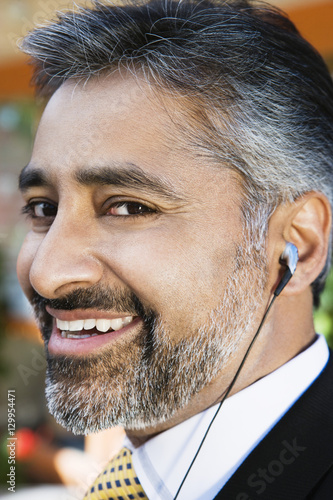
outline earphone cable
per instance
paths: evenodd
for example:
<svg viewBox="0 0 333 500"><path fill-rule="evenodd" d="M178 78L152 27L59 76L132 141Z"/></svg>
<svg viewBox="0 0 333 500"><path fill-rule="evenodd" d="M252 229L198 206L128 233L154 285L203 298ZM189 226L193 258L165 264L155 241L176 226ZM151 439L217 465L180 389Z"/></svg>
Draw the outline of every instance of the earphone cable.
<svg viewBox="0 0 333 500"><path fill-rule="evenodd" d="M189 466L175 495L174 500L176 500L180 492L191 469L200 451L211 428L221 408L223 403L226 399L230 393L237 380L240 373L251 350L259 334L264 323L273 304L275 300L278 295L274 294L269 304L258 328L251 342L248 347L246 352L227 390L221 400L215 413L210 422L194 456Z"/></svg>

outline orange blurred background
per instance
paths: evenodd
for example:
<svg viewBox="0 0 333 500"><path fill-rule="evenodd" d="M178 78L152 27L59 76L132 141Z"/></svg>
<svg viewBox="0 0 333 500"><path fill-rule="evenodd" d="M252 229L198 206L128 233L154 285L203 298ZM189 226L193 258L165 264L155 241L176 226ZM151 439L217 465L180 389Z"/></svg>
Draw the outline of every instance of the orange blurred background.
<svg viewBox="0 0 333 500"><path fill-rule="evenodd" d="M18 285L15 270L15 263L19 247L26 231L25 222L20 216L20 198L17 192L17 175L29 160L34 135L40 113L40 105L35 102L33 89L30 85L31 72L26 59L17 48L17 41L34 26L54 17L54 11L73 8L73 2L68 0L0 0L0 396L1 400L0 425L1 436L0 447L0 471L7 472L7 457L4 445L7 431L7 389L16 389L16 426L21 429L21 442L17 466L17 484L73 484L77 489L65 498L72 499L83 497L84 478L73 479L73 463L83 471L88 464L92 467L90 459L101 462L113 446L117 447L122 437L122 431L85 441L58 427L47 413L44 397L45 364L42 346L27 303ZM333 71L333 0L278 0L270 2L286 11L304 37L308 39L324 57L331 71ZM0 497L7 492L6 479L0 478ZM42 498L59 498L59 491L53 496L49 490ZM76 0L77 6L90 3ZM90 458L86 461L87 451Z"/></svg>

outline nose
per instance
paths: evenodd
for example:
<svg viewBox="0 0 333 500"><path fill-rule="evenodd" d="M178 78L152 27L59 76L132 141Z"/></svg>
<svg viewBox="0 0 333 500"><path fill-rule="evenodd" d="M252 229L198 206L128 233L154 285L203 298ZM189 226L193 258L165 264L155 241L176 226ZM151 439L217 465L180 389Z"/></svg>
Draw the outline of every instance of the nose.
<svg viewBox="0 0 333 500"><path fill-rule="evenodd" d="M53 223L43 238L33 256L29 274L30 285L42 296L50 299L62 296L77 288L86 288L98 283L101 279L103 272L102 265L94 251L95 246L91 243L97 239L92 237L92 230L87 222L83 217L75 220L57 215Z"/></svg>

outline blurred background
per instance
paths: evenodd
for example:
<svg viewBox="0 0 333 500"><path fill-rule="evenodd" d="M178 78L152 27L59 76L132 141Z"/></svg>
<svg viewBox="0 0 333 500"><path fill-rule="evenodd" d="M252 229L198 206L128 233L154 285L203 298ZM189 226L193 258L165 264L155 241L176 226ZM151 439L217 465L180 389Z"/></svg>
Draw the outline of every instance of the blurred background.
<svg viewBox="0 0 333 500"><path fill-rule="evenodd" d="M25 57L17 50L17 41L36 25L54 17L55 11L73 8L73 2L66 0L0 0L0 411L0 497L5 498L8 492L7 413L7 391L14 389L16 398L16 490L20 491L20 485L25 488L14 498L35 498L51 498L71 499L82 498L86 488L100 471L101 466L120 445L123 435L121 428L84 439L61 429L48 414L44 398L45 363L39 334L34 324L29 306L18 285L15 270L15 264L19 248L26 231L24 218L20 215L21 201L17 189L17 178L20 171L29 161L33 139L42 108L42 103L35 99L33 89L30 85L31 70ZM278 0L270 2L284 9L303 35L317 48L333 72L333 0ZM321 303L321 307L315 314L317 331L325 334L331 346L333 346L333 275L331 273ZM88 4L77 0L76 5Z"/></svg>

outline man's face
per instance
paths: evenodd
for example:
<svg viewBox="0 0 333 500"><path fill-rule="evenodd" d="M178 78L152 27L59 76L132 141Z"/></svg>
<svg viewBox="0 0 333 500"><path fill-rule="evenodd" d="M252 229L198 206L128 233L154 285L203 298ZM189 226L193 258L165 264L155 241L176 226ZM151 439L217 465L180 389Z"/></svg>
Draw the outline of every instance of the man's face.
<svg viewBox="0 0 333 500"><path fill-rule="evenodd" d="M216 377L230 355L253 331L252 319L265 282L265 275L252 270L252 259L244 240L241 211L241 190L237 177L227 170L219 168L191 147L185 147L179 124L184 120L176 102L169 97L159 98L147 85L132 78L115 75L85 84L67 83L51 98L42 118L30 163L22 175L21 185L32 227L23 245L18 262L19 279L25 292L34 305L45 341L49 365L47 387L50 408L60 422L77 432L87 432L119 423L128 427L139 428L166 420Z"/></svg>

